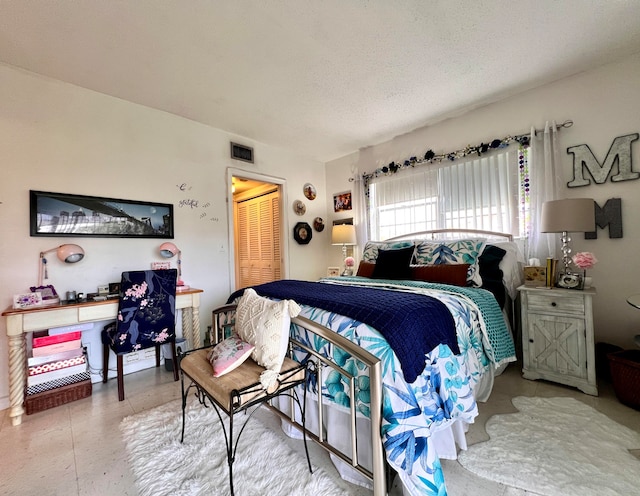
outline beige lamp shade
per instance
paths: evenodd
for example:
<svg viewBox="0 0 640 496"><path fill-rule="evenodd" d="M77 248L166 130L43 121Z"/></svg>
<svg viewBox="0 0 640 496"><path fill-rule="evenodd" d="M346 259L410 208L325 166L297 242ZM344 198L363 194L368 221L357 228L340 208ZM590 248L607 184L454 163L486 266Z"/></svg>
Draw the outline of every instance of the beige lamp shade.
<svg viewBox="0 0 640 496"><path fill-rule="evenodd" d="M341 224L339 225L334 225L332 229L332 245L354 245L357 243L355 226L351 224Z"/></svg>
<svg viewBox="0 0 640 496"><path fill-rule="evenodd" d="M585 198L577 198L573 199L567 199L555 200L544 202L542 206L541 223L541 232L547 233L578 232L590 232L595 231L595 203L593 199Z"/></svg>

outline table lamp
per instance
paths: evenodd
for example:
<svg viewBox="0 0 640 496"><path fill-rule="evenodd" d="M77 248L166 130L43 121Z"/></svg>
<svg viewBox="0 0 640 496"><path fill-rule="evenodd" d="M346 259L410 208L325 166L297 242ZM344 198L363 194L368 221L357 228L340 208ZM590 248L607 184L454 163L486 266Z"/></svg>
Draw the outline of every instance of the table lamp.
<svg viewBox="0 0 640 496"><path fill-rule="evenodd" d="M571 241L570 232L588 232L595 231L595 203L593 199L585 198L574 198L548 201L543 203L542 207L541 224L541 232L546 233L561 233L562 251L562 259L564 266L564 273L568 274L571 273L569 267L571 263L571 249L570 245Z"/></svg>
<svg viewBox="0 0 640 496"><path fill-rule="evenodd" d="M179 289L186 289L190 288L186 285L182 279L182 269L181 252L174 243L170 242L164 242L159 248L160 253L162 257L167 258L171 258L177 255L177 285Z"/></svg>
<svg viewBox="0 0 640 496"><path fill-rule="evenodd" d="M38 286L30 288L32 292L41 292L43 301L50 303L56 303L59 299L57 293L53 285L43 286L43 279L48 279L48 262L46 255L55 251L59 260L65 263L76 263L83 259L84 255L84 251L79 245L73 244L64 244L48 250L40 252L39 257Z"/></svg>
<svg viewBox="0 0 640 496"><path fill-rule="evenodd" d="M351 246L357 243L355 226L352 224L341 224L337 225L334 225L332 229L332 245L342 245L343 263L347 256L347 245ZM346 265L345 270L346 272Z"/></svg>

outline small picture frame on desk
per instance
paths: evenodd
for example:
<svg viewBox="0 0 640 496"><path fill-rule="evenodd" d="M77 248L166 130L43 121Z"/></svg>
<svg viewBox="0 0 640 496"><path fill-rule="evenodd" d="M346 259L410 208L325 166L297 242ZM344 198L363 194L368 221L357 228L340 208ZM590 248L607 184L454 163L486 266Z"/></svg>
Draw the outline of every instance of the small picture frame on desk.
<svg viewBox="0 0 640 496"><path fill-rule="evenodd" d="M41 294L42 301L41 305L52 305L60 303L60 298L53 285L48 285L46 286L29 287L31 292L37 292Z"/></svg>

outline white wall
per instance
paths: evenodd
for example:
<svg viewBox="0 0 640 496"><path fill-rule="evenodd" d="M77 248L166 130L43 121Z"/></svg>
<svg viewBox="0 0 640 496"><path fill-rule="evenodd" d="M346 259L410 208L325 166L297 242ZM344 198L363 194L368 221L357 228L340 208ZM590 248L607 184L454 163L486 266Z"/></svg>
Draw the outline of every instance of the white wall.
<svg viewBox="0 0 640 496"><path fill-rule="evenodd" d="M0 155L2 162L0 189L0 308L10 307L13 294L24 292L37 283L39 252L67 242L79 243L87 254L79 264L63 265L52 255L49 267L49 281L62 296L69 290L95 292L99 284L119 281L123 270L150 268L150 262L162 260L157 251L162 240L145 239L29 237L29 189L168 203L175 205L175 242L183 251L183 276L187 284L204 290L201 309L202 333L210 323L211 309L225 301L231 290L229 268L226 169L230 167L286 179L285 220L288 232L288 265L290 278L312 280L326 274L326 248L330 242L330 229L317 233L309 245L300 246L292 239L292 229L297 221L312 223L316 216L327 218L324 164L181 118L0 64L0 86L4 98L0 110ZM8 379L6 326L3 318L0 324L0 408L8 407ZM229 141L254 147L255 165L229 159ZM302 218L292 214L291 203L296 199L304 199L308 210ZM311 202L304 198L302 188L307 181L315 185L319 197ZM99 332L87 333L87 339L98 339L91 347L99 350ZM181 206L181 200L197 199L198 207Z"/></svg>
<svg viewBox="0 0 640 496"><path fill-rule="evenodd" d="M381 144L367 148L327 164L327 192L347 189L352 183L346 182L352 170L357 169L359 173L370 172L393 161L403 161L411 156L423 156L430 147L437 153L452 151L511 134L525 133L532 127L543 128L546 120L555 120L559 123L569 119L574 121L574 126L560 131L560 152L565 184L573 178L573 156L566 153L566 147L587 144L602 164L614 138L640 131L640 54L622 61L495 103L433 126L423 128ZM626 297L640 292L640 263L636 260L640 237L640 179L618 183L593 184L579 188L565 188L560 197L592 197L602 207L609 198L622 198L623 239L609 239L607 230L598 229L598 240L584 240L581 235L574 235L573 251L592 251L600 262L589 271L598 292L594 302L596 340L633 348L632 337L640 332L640 312L626 303ZM640 140L632 144L633 171L640 171Z"/></svg>

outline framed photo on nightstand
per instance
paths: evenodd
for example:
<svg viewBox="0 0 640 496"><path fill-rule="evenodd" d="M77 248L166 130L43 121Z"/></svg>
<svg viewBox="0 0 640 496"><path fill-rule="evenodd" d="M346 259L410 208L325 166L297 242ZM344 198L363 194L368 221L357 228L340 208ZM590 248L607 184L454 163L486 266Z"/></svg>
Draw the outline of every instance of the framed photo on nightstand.
<svg viewBox="0 0 640 496"><path fill-rule="evenodd" d="M340 268L338 267L328 267L327 274L328 277L335 277L340 276Z"/></svg>

